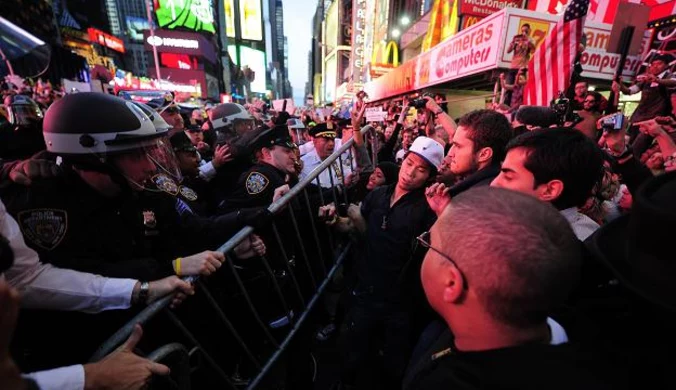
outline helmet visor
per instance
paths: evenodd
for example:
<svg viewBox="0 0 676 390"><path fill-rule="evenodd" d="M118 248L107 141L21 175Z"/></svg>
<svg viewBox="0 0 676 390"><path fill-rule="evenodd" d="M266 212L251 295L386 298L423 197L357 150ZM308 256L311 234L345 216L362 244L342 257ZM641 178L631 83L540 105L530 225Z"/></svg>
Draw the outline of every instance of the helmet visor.
<svg viewBox="0 0 676 390"><path fill-rule="evenodd" d="M8 111L8 119L11 124L18 126L30 126L34 124L39 123L43 118L43 114L41 110L38 105L24 104L13 104Z"/></svg>
<svg viewBox="0 0 676 390"><path fill-rule="evenodd" d="M166 177L165 182L171 181L175 183L180 183L182 177L177 159L169 142L166 137L161 137L146 145L114 156L115 165L119 169L121 174L126 178L132 188L139 191L145 190L156 191L164 191L165 187L158 187L156 178L160 176Z"/></svg>

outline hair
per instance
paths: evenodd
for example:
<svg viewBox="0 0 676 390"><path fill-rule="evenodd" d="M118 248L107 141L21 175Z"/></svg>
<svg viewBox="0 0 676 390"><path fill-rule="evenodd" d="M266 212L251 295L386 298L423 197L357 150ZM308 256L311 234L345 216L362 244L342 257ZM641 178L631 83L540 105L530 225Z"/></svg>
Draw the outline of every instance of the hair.
<svg viewBox="0 0 676 390"><path fill-rule="evenodd" d="M566 219L550 205L530 196L513 191L489 187L476 187L456 197L440 218L438 222L443 251L454 260L466 279L467 286L475 291L479 301L486 312L499 322L514 327L528 327L543 323L550 312L564 303L578 279L582 253L582 244L578 241Z"/></svg>
<svg viewBox="0 0 676 390"><path fill-rule="evenodd" d="M603 169L604 154L595 143L581 132L570 128L551 128L535 130L521 135L512 140L507 146L507 151L517 148L527 148L527 156L523 166L534 175L535 186L547 183L552 180L560 180L565 185L560 196L552 202L554 206L561 210L572 207L578 207L584 204L591 194L594 187L602 177Z"/></svg>
<svg viewBox="0 0 676 390"><path fill-rule="evenodd" d="M587 91L584 96L586 97L589 96L593 96L596 102L596 103L600 103L602 98L602 95L599 93L595 91Z"/></svg>
<svg viewBox="0 0 676 390"><path fill-rule="evenodd" d="M515 114L514 119L524 125L545 128L557 123L558 120L555 111L548 107L536 106L520 106Z"/></svg>
<svg viewBox="0 0 676 390"><path fill-rule="evenodd" d="M468 132L468 136L473 142L474 146L473 150L476 154L480 149L487 147L491 148L493 153L492 160L492 164L500 163L504 158L506 153L505 148L511 137L512 131L512 126L504 115L495 111L486 109L482 109L469 112L460 118L458 125L466 128Z"/></svg>
<svg viewBox="0 0 676 390"><path fill-rule="evenodd" d="M588 81L584 80L580 80L578 81L573 85L576 85L580 83L582 83L586 85L587 86L589 85Z"/></svg>
<svg viewBox="0 0 676 390"><path fill-rule="evenodd" d="M522 28L524 27L528 27L530 30L531 28L530 24L526 23L521 26Z"/></svg>

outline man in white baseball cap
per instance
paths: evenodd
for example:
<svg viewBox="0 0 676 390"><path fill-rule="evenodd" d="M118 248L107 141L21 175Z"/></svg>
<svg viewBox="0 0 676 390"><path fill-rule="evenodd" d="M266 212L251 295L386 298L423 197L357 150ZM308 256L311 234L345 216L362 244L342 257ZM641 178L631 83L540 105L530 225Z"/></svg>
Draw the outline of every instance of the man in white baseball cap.
<svg viewBox="0 0 676 390"><path fill-rule="evenodd" d="M346 387L358 385L355 380L364 376L360 372L371 357L369 351L382 350L382 359L385 372L372 374L383 381L383 388L398 388L411 350L412 318L428 304L420 298L418 278L424 253L414 244L418 236L429 229L437 218L425 200L425 186L433 180L443 160L444 150L442 145L430 138L418 137L411 146L402 163L397 183L378 187L369 193L360 206L351 205L348 211L348 217L339 217L332 205L320 208L320 216L328 219L327 223L342 231L356 231L364 237L364 248L359 252L355 263L356 283L352 286L351 293L355 301L349 312L340 343L345 349L341 382ZM381 339L384 344L376 346L372 345Z"/></svg>

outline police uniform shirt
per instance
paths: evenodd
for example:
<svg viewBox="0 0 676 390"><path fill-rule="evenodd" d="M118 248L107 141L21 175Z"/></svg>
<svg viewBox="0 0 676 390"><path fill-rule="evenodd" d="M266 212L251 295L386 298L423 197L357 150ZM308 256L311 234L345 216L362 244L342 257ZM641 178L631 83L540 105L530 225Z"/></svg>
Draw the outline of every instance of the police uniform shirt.
<svg viewBox="0 0 676 390"><path fill-rule="evenodd" d="M336 159L331 165L330 174L328 169L326 169L318 176L321 187L328 188L332 187L332 178L333 180L333 185L344 184L344 180L352 173L355 166L354 162L348 153L343 153L340 159ZM323 162L319 157L315 149L310 152L302 157L301 158L304 164L303 170L301 171L300 178L301 180L306 177ZM314 180L313 184L317 184Z"/></svg>
<svg viewBox="0 0 676 390"><path fill-rule="evenodd" d="M413 250L418 236L429 229L436 219L434 212L430 209L424 195L424 188L419 189L408 193L402 197L390 208L390 203L396 184L378 187L367 195L361 205L361 213L365 220L367 228L365 249L362 253L362 257L357 264L358 290L367 290L377 296L402 298L402 284L410 282L411 275L419 275L420 263L421 259L413 258Z"/></svg>
<svg viewBox="0 0 676 390"><path fill-rule="evenodd" d="M241 175L238 181L235 189L231 196L225 202L224 211L231 211L246 207L263 207L268 206L272 203L275 189L286 184L285 173L271 165L263 162L260 162Z"/></svg>
<svg viewBox="0 0 676 390"><path fill-rule="evenodd" d="M89 186L73 171L67 170L61 176L37 181L29 187L13 186L5 192L3 198L8 210L17 221L28 246L38 252L41 261L61 267L113 277L127 277L144 280L152 280L173 274L171 260L179 256L190 254L187 248L181 245L193 245L180 228L180 219L176 209L176 198L164 193L130 193L114 198L105 197Z"/></svg>

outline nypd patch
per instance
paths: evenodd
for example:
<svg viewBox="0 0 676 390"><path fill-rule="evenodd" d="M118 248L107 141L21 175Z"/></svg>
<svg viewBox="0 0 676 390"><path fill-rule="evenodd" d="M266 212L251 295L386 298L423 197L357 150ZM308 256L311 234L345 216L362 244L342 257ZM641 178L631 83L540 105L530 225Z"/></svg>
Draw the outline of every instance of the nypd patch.
<svg viewBox="0 0 676 390"><path fill-rule="evenodd" d="M58 209L33 209L18 213L17 219L23 235L30 242L42 248L50 251L56 248L66 235L68 224L67 211Z"/></svg>
<svg viewBox="0 0 676 390"><path fill-rule="evenodd" d="M259 172L251 172L248 176L246 180L246 188L248 193L252 195L258 194L265 190L269 183L269 179L266 176Z"/></svg>
<svg viewBox="0 0 676 390"><path fill-rule="evenodd" d="M186 199L190 201L195 201L199 198L196 192L190 188L185 186L181 186L180 189L180 194Z"/></svg>
<svg viewBox="0 0 676 390"><path fill-rule="evenodd" d="M153 177L152 180L155 184L157 188L174 196L178 195L179 188L175 181L171 178L165 174L158 174Z"/></svg>

